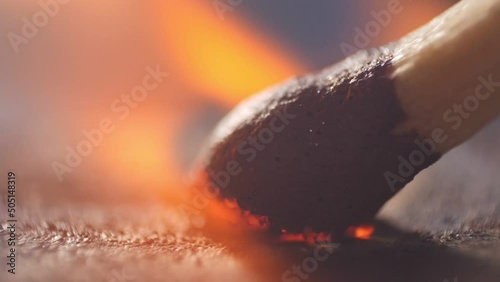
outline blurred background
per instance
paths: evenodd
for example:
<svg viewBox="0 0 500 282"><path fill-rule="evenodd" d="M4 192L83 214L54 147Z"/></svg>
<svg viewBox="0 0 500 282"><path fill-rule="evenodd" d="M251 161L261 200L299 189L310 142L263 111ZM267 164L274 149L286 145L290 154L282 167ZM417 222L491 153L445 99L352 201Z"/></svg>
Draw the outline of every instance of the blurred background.
<svg viewBox="0 0 500 282"><path fill-rule="evenodd" d="M20 204L47 208L73 202L110 203L148 202L153 201L172 203L177 201L196 156L205 139L220 118L240 101L256 92L290 77L321 69L340 60L348 54L342 47L346 44L360 49L377 46L394 40L420 26L452 5L455 1L439 0L399 1L400 12L390 14L390 19L371 32L360 45L359 30L364 31L393 0L344 0L204 1L64 0L19 1L3 0L0 4L0 138L0 176L13 169L17 174ZM499 159L498 141L500 126L492 125L473 140L456 150L426 172L386 206L381 216L400 225L410 228L461 224L460 218L472 219L490 217L500 214ZM70 151L89 138L83 133L98 129L103 120L113 122L113 132L102 134L102 138L74 167L67 166L66 159ZM153 68L169 74L138 101L127 102L135 88L141 85Z"/></svg>

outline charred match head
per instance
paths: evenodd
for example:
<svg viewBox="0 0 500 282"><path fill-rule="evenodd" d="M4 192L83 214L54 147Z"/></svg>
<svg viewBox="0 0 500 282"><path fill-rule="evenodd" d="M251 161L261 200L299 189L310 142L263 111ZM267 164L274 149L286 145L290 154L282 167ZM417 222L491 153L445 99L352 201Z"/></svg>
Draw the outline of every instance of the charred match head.
<svg viewBox="0 0 500 282"><path fill-rule="evenodd" d="M361 53L345 62L317 74L294 79L280 86L262 93L240 106L228 116L216 133L216 138L223 141L216 144L207 167L207 172L219 186L223 197L236 199L241 208L256 214L267 216L275 228L300 233L306 225L316 230L328 230L334 227L345 228L354 223L368 222L386 200L394 194L384 176L385 171L398 171L399 155L407 156L416 146L414 142L420 136L415 132L393 134L394 128L406 119L406 115L398 99L393 81L390 76L393 68L391 50L385 49L371 54ZM413 178L417 171L396 183L394 189L400 189ZM440 153L432 152L421 166L426 166L438 159Z"/></svg>
<svg viewBox="0 0 500 282"><path fill-rule="evenodd" d="M416 174L436 161L446 152L471 136L500 112L499 94L487 95L478 89L482 79L500 81L500 57L496 50L500 50L500 2L491 0L463 1L420 30L396 43L376 50L361 52L335 65L316 74L299 77L263 92L242 103L219 124L210 143L208 153L204 155L204 173L219 187L222 198L235 199L242 209L268 218L272 229L300 232L309 227L316 231L343 232L348 226L369 222L387 200L414 178ZM480 110L463 118L459 129L454 127L453 117L446 118L446 113L472 95L482 104ZM477 18L470 18L469 14L482 15Z"/></svg>

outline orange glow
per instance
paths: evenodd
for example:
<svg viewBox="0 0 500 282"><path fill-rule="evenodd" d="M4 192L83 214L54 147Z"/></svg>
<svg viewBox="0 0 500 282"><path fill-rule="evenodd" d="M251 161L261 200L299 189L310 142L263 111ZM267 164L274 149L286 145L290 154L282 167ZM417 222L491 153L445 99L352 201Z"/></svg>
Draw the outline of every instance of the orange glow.
<svg viewBox="0 0 500 282"><path fill-rule="evenodd" d="M225 198L222 202L215 202L214 212L216 210L218 214L221 218L228 219L234 223L242 223L251 229L258 230L267 230L269 227L269 219L265 216L261 216L252 214L248 211L245 211L241 209L235 199L230 200Z"/></svg>
<svg viewBox="0 0 500 282"><path fill-rule="evenodd" d="M370 240L375 230L374 226L368 225L361 225L359 226L354 226L349 228L346 232L346 236L362 240Z"/></svg>
<svg viewBox="0 0 500 282"><path fill-rule="evenodd" d="M249 211L243 211L242 215L245 220L249 226L256 229L267 230L269 227L269 221L267 217L265 216L260 216L251 214Z"/></svg>
<svg viewBox="0 0 500 282"><path fill-rule="evenodd" d="M298 233L289 233L283 230L282 229L282 233L280 236L280 240L281 242L298 243L304 243L312 245L313 244L319 242L327 242L331 241L331 236L328 234L323 232L317 233L312 232Z"/></svg>
<svg viewBox="0 0 500 282"><path fill-rule="evenodd" d="M210 3L190 0L184 1L164 1L165 5L161 9L163 22L166 52L168 59L176 68L171 71L196 91L209 95L229 104L233 104L252 94L293 75L305 72L307 68L289 58L294 58L283 48L277 47L275 43L254 32L242 23L233 19L221 21Z"/></svg>
<svg viewBox="0 0 500 282"><path fill-rule="evenodd" d="M117 148L116 149L121 153L114 155L122 165L131 167L135 169L146 170L154 169L162 164L162 159L161 154L164 150L161 145L160 140L155 132L142 128L128 128L122 132L120 137L121 141L116 144Z"/></svg>
<svg viewBox="0 0 500 282"><path fill-rule="evenodd" d="M98 150L105 156L102 160L106 170L116 179L120 179L125 183L135 186L140 185L140 191L145 194L153 192L163 195L167 194L171 195L179 193L182 184L180 180L181 173L175 162L171 150L175 148L169 136L169 131L175 130L174 124L166 124L155 114L136 112L125 121L120 123L116 122L116 128L111 134L106 135L102 145Z"/></svg>
<svg viewBox="0 0 500 282"><path fill-rule="evenodd" d="M239 207L235 199L231 200L227 199L224 199L224 202L225 206L231 209L234 209L239 208Z"/></svg>
<svg viewBox="0 0 500 282"><path fill-rule="evenodd" d="M301 243L306 241L305 236L303 233L282 233L280 236L280 241L285 242L294 242Z"/></svg>
<svg viewBox="0 0 500 282"><path fill-rule="evenodd" d="M148 121L143 121L135 122L131 120L126 123L121 123L121 127L117 127L116 131L109 135L109 139L104 144L106 151L109 151L114 159L114 165L129 170L134 170L138 172L155 170L162 165L164 161L165 147L162 143L163 139L163 134L159 128L153 124L148 124Z"/></svg>
<svg viewBox="0 0 500 282"><path fill-rule="evenodd" d="M267 217L255 215L241 209L235 200L230 199L221 199L215 196L218 194L212 185L207 184L209 179L205 173L201 173L195 177L188 189L189 194L183 202L194 208L196 213L201 214L204 220L203 229L204 234L212 238L227 244L233 244L240 245L244 242L248 244L263 235L263 231L269 230L269 222ZM196 206L192 205L194 201L200 202L205 202L205 204Z"/></svg>

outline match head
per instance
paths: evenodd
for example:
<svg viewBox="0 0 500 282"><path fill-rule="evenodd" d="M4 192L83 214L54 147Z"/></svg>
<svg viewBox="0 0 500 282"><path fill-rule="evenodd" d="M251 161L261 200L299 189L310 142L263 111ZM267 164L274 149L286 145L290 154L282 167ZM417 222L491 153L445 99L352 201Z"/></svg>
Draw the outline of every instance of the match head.
<svg viewBox="0 0 500 282"><path fill-rule="evenodd" d="M406 118L399 102L391 75L392 67L390 49L370 53L362 52L335 66L316 74L292 79L283 85L264 92L242 104L224 120L215 134L215 139L223 141L217 143L206 167L209 178L220 187L223 198L236 199L241 208L257 215L267 216L274 230L285 229L290 232L302 232L306 226L318 231L341 230L355 223L369 222L384 202L413 178L418 170L414 170L402 179L396 179L390 174L398 171L400 155L407 156L414 150L419 136L414 132L396 135L392 130ZM433 152L422 160L421 166L426 167L439 158L439 153ZM389 172L388 178L383 176Z"/></svg>
<svg viewBox="0 0 500 282"><path fill-rule="evenodd" d="M205 156L203 167L211 182L219 187L222 198L236 200L241 209L268 218L272 229L301 232L307 227L315 231L343 232L348 226L370 222L383 204L415 177L421 171L439 159L441 155L470 137L500 112L500 100L497 95L490 99L479 113L465 120L460 130L452 129L442 117L448 108L474 94L477 78L490 76L500 81L500 57L495 50L500 50L500 35L497 28L500 23L500 3L492 0L463 1L421 30L395 44L372 51L363 51L335 65L316 74L295 78L252 97L233 110L218 126L214 133ZM434 68L442 72L441 79L435 77ZM471 12L479 17L471 19Z"/></svg>

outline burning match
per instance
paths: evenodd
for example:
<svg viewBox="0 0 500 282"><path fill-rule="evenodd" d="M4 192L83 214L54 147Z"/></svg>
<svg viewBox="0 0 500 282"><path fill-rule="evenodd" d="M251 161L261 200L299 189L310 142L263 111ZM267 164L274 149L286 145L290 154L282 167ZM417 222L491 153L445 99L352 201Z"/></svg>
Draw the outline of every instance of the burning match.
<svg viewBox="0 0 500 282"><path fill-rule="evenodd" d="M495 0L465 1L459 3L420 29L396 42L374 50L362 51L318 73L294 78L248 99L235 108L215 129L207 152L203 157L204 172L219 189L222 197L235 201L245 211L268 218L271 229L299 232L311 227L314 231L341 234L350 226L370 223L385 202L412 180L418 173L434 163L443 155L472 136L500 113L500 55L500 2Z"/></svg>
<svg viewBox="0 0 500 282"><path fill-rule="evenodd" d="M381 0L254 1L236 0L131 1L3 0L0 21L2 67L0 77L0 217L0 282L143 282L216 282L325 282L497 282L500 275L500 146L500 0L445 0L437 1Z"/></svg>

